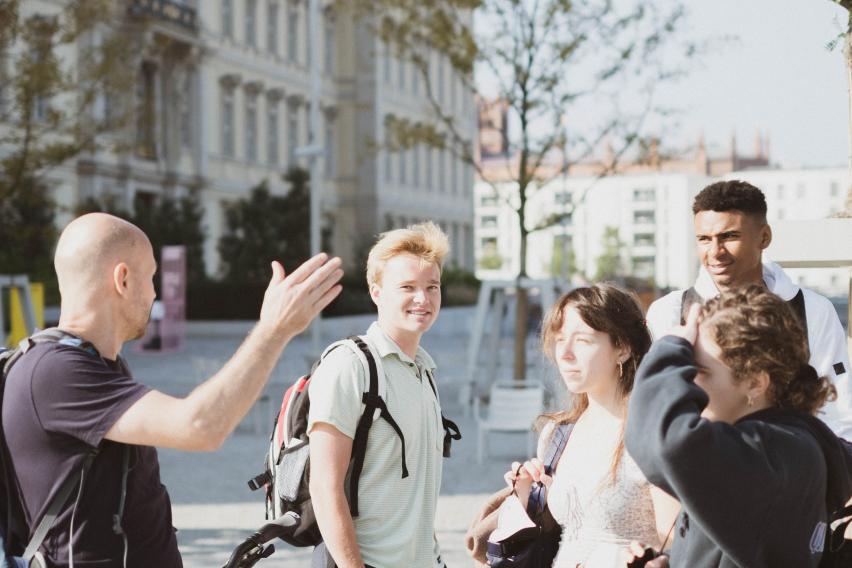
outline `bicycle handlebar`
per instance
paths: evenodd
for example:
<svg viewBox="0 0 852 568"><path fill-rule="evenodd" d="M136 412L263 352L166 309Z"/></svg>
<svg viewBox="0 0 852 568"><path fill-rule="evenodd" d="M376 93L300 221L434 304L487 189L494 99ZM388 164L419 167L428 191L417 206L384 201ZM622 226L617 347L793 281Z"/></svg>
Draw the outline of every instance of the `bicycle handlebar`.
<svg viewBox="0 0 852 568"><path fill-rule="evenodd" d="M294 512L289 512L262 527L255 533L244 541L235 549L227 563L223 568L249 568L263 558L268 556L274 551L274 547L263 547L267 543L276 538L283 537L300 523L300 516Z"/></svg>

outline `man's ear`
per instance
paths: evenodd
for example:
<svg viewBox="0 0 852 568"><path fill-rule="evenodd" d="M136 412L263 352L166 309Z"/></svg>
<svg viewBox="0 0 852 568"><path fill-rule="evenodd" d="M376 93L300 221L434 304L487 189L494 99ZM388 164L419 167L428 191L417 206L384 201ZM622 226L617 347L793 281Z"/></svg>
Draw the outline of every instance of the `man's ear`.
<svg viewBox="0 0 852 568"><path fill-rule="evenodd" d="M124 296L127 292L127 289L129 277L129 268L127 264L123 262L119 262L113 269L113 284L116 291L120 296Z"/></svg>
<svg viewBox="0 0 852 568"><path fill-rule="evenodd" d="M381 287L376 283L370 283L369 290L372 301L378 306L378 301L380 297L381 291Z"/></svg>
<svg viewBox="0 0 852 568"><path fill-rule="evenodd" d="M770 225L767 223L761 228L761 232L760 245L762 250L765 250L770 245L772 238L772 233Z"/></svg>

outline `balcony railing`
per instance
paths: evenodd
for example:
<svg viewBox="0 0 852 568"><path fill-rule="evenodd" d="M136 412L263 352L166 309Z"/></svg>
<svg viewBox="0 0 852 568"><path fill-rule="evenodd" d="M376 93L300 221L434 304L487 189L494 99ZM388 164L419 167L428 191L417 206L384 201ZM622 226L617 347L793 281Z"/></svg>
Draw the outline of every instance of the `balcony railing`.
<svg viewBox="0 0 852 568"><path fill-rule="evenodd" d="M183 4L172 0L129 0L128 14L134 17L147 17L156 18L182 27L194 32L197 30L197 16L195 8Z"/></svg>

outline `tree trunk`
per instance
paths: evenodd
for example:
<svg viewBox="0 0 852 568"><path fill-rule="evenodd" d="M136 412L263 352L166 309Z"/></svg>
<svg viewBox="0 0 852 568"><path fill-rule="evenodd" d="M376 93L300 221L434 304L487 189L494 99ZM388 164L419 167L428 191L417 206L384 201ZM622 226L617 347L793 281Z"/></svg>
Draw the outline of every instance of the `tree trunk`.
<svg viewBox="0 0 852 568"><path fill-rule="evenodd" d="M522 279L526 277L527 242L528 234L525 225L525 194L526 188L521 189L521 207L519 211L520 235L519 259L520 263L516 285L516 309L514 341L513 374L514 381L525 381L526 369L526 341L529 312L528 299L528 291L521 286Z"/></svg>
<svg viewBox="0 0 852 568"><path fill-rule="evenodd" d="M521 381L525 380L526 368L526 346L527 326L529 309L528 308L528 291L520 286L520 280L516 288L516 312L514 338L513 378L517 381Z"/></svg>

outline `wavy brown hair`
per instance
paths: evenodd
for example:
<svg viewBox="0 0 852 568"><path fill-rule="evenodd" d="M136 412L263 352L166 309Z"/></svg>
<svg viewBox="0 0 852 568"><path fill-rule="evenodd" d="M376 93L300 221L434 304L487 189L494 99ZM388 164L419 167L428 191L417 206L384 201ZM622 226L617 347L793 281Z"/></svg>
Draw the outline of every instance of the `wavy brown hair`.
<svg viewBox="0 0 852 568"><path fill-rule="evenodd" d="M828 378L819 376L808 363L810 355L807 337L798 317L788 303L758 284L727 292L707 302L702 311L701 328L708 330L721 351L721 359L732 371L735 380L740 381L765 371L770 379L768 396L773 406L815 414L827 401L836 399L836 391Z"/></svg>
<svg viewBox="0 0 852 568"><path fill-rule="evenodd" d="M632 389L637 368L652 342L642 310L634 296L614 284L602 283L591 286L576 288L560 297L547 314L542 329L542 347L546 356L555 363L554 346L563 324L566 310L570 308L576 309L584 322L594 329L607 334L614 347L627 349L629 353L628 359L624 362L617 386L619 393L625 401ZM542 415L536 424L539 429L551 421L560 424L576 422L588 407L588 395L581 393L572 396L572 403L569 409ZM611 478L613 482L624 449L623 430L614 453L611 469Z"/></svg>

